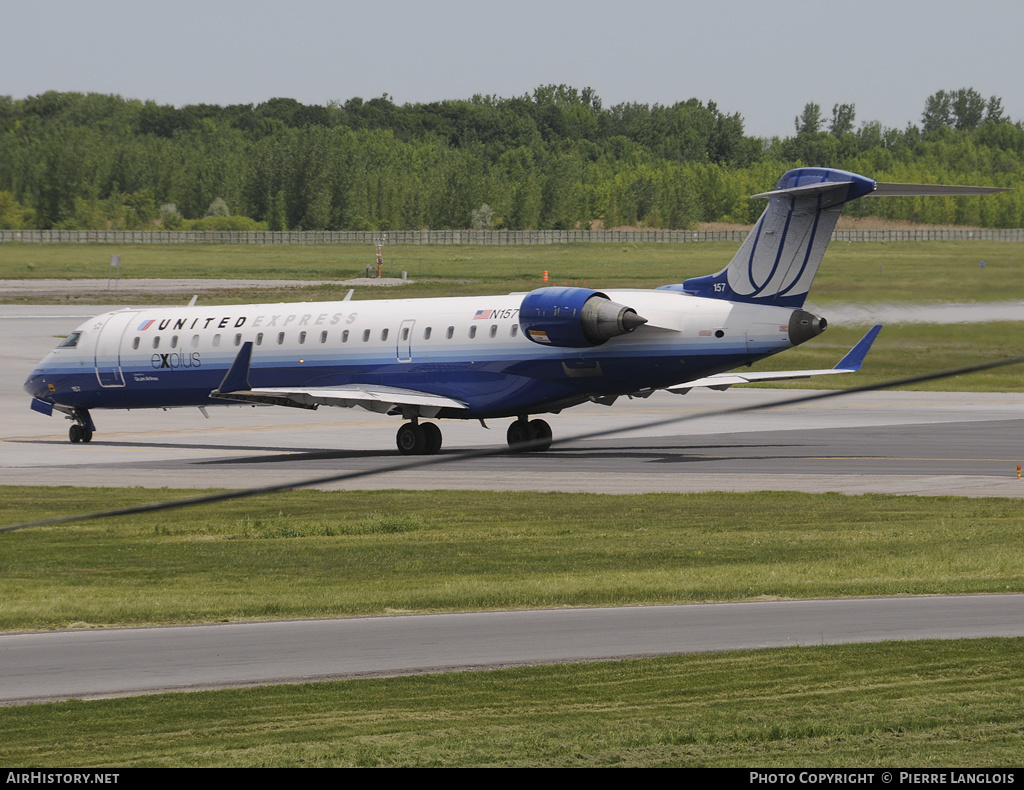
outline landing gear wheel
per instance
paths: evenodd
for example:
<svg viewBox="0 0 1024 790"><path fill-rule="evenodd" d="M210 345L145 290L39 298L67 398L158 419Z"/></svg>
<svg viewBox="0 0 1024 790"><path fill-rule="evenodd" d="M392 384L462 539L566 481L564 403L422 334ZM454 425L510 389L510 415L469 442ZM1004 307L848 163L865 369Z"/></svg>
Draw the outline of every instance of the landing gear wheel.
<svg viewBox="0 0 1024 790"><path fill-rule="evenodd" d="M93 432L88 428L78 423L74 423L69 430L69 438L72 443L77 443L81 442L86 443L90 442L93 437Z"/></svg>
<svg viewBox="0 0 1024 790"><path fill-rule="evenodd" d="M549 425L546 421L539 419L529 421L529 432L532 439L536 440L538 444L531 448L531 452L542 452L547 451L550 447L552 439L552 431Z"/></svg>
<svg viewBox="0 0 1024 790"><path fill-rule="evenodd" d="M91 441L93 437L92 422L88 410L84 409L75 409L66 417L73 422L69 429L69 440L73 443L87 443Z"/></svg>
<svg viewBox="0 0 1024 790"><path fill-rule="evenodd" d="M427 440L423 427L413 423L405 423L399 428L396 438L396 442L399 452L403 455L416 455L423 454L427 446Z"/></svg>
<svg viewBox="0 0 1024 790"><path fill-rule="evenodd" d="M507 443L512 450L523 450L522 445L529 441L532 437L528 421L524 419L518 419L509 426L507 433Z"/></svg>
<svg viewBox="0 0 1024 790"><path fill-rule="evenodd" d="M424 454L431 455L438 453L442 445L442 432L436 424L432 423L424 423L421 427L424 434L425 442Z"/></svg>

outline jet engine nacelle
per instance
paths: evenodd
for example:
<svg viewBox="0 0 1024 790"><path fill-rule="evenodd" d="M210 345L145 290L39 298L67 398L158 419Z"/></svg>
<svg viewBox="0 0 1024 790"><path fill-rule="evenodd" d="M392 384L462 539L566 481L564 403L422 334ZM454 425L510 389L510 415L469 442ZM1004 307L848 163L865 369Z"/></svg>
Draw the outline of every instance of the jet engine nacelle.
<svg viewBox="0 0 1024 790"><path fill-rule="evenodd" d="M590 289L574 287L547 287L532 291L522 301L519 314L519 323L526 336L537 344L578 348L601 345L611 338L631 332L638 326L645 324L647 320L637 315L634 309L613 302L603 293Z"/></svg>

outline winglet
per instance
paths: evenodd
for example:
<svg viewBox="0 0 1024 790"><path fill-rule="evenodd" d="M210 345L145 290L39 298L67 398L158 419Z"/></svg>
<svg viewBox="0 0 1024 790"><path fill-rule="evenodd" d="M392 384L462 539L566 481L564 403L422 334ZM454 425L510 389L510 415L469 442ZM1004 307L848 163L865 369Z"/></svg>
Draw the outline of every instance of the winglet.
<svg viewBox="0 0 1024 790"><path fill-rule="evenodd" d="M875 339L883 326L881 325L874 325L866 334L843 358L835 367L836 370L841 370L854 372L860 370L862 364Z"/></svg>
<svg viewBox="0 0 1024 790"><path fill-rule="evenodd" d="M232 364L217 390L212 391L211 395L241 391L247 391L251 389L248 377L253 346L252 341L246 341L242 346L236 358Z"/></svg>

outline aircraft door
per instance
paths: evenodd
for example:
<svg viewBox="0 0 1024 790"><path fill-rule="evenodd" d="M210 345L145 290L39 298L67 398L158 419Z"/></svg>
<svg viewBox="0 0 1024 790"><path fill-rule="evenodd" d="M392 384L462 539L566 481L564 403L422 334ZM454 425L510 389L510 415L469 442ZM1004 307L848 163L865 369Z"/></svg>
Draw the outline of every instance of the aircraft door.
<svg viewBox="0 0 1024 790"><path fill-rule="evenodd" d="M396 353L398 361L403 362L407 362L412 360L412 353L411 349L413 330L415 319L407 319L401 322L397 336L397 342Z"/></svg>
<svg viewBox="0 0 1024 790"><path fill-rule="evenodd" d="M125 387L125 381L121 368L121 340L127 330L137 318L139 312L116 313L109 316L97 336L94 358L95 369L99 384L103 387Z"/></svg>

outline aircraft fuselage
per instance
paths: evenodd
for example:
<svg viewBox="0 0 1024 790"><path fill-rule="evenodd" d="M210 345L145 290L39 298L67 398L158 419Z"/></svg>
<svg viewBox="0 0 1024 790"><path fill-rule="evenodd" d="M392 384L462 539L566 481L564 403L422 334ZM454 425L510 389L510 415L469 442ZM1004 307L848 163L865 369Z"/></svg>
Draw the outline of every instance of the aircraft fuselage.
<svg viewBox="0 0 1024 790"><path fill-rule="evenodd" d="M73 409L114 409L222 405L228 402L212 396L245 342L253 343L249 380L253 388L288 386L328 388L357 384L427 392L464 402L465 409L443 409L429 416L478 419L555 411L588 399L631 394L671 386L748 363L791 347L789 325L793 309L737 303L662 290L604 291L612 301L631 307L649 323L591 348L546 346L527 338L518 320L524 293L500 296L130 309L99 315L80 326L39 364L26 383L26 390L40 401Z"/></svg>

